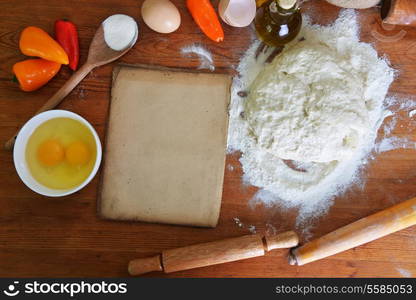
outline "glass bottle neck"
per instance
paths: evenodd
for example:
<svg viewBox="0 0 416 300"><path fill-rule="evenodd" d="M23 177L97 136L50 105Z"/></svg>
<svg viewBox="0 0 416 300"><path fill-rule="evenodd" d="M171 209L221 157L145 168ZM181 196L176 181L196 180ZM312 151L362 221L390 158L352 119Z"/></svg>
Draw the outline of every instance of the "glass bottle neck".
<svg viewBox="0 0 416 300"><path fill-rule="evenodd" d="M291 15L297 11L297 4L296 4L292 7L288 9L286 9L282 8L279 4L279 0L273 0L269 5L269 9L271 13L276 13L285 16Z"/></svg>

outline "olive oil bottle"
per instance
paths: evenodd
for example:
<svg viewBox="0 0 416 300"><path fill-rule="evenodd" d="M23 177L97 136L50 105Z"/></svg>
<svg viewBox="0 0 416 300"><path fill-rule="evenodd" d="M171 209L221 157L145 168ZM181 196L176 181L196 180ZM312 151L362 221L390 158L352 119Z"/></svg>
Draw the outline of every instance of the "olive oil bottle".
<svg viewBox="0 0 416 300"><path fill-rule="evenodd" d="M280 47L290 42L299 34L302 24L302 17L296 0L268 0L258 8L255 19L255 26L257 34L261 40L269 46Z"/></svg>

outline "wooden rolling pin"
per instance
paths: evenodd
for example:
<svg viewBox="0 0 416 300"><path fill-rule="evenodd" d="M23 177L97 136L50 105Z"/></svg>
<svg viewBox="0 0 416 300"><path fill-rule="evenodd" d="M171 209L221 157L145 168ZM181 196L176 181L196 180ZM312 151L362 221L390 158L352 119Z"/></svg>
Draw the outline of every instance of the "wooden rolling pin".
<svg viewBox="0 0 416 300"><path fill-rule="evenodd" d="M303 265L341 252L361 245L416 224L416 198L411 199L359 220L341 228L324 236L292 250L288 260L291 265Z"/></svg>
<svg viewBox="0 0 416 300"><path fill-rule="evenodd" d="M415 0L326 0L330 3L341 7L350 8L355 8L360 9L369 8L377 5L381 7L381 17L384 23L395 25L412 26L416 26L416 5Z"/></svg>
<svg viewBox="0 0 416 300"><path fill-rule="evenodd" d="M175 249L165 250L160 254L152 257L135 259L129 262L128 271L131 275L139 275L155 271L163 271L167 273L207 266L245 259L254 257L263 256L265 253L274 249L285 248L289 248L297 246L299 241L297 234L291 230L274 236L248 235L240 237L189 246Z"/></svg>
<svg viewBox="0 0 416 300"><path fill-rule="evenodd" d="M415 0L385 0L382 2L381 13L381 17L384 23L396 25L416 26L416 5Z"/></svg>

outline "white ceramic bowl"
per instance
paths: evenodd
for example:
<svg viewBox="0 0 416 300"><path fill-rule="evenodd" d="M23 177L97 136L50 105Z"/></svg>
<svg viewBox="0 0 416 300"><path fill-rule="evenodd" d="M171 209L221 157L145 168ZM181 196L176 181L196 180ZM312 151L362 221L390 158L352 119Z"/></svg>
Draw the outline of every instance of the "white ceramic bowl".
<svg viewBox="0 0 416 300"><path fill-rule="evenodd" d="M100 165L102 156L102 147L98 135L90 123L80 116L72 112L63 110L51 110L39 114L30 119L21 129L16 139L13 154L14 164L17 172L22 181L24 182L27 187L39 194L52 197L58 197L71 194L81 189L89 183L96 174ZM29 138L37 127L46 121L54 118L58 118L60 117L71 118L81 122L89 129L94 137L96 144L96 160L93 168L90 174L79 186L69 189L53 189L46 187L35 180L29 171L25 156L27 143Z"/></svg>

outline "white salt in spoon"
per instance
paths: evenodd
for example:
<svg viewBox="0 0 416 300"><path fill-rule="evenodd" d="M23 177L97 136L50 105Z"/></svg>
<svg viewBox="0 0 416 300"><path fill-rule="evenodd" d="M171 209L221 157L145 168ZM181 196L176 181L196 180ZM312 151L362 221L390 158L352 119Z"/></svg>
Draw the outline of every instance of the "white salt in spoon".
<svg viewBox="0 0 416 300"><path fill-rule="evenodd" d="M128 52L135 44L138 38L138 29L137 24L132 17L124 15L114 15L107 18L100 26L96 32L90 45L87 60L69 79L34 115L55 108L94 68L107 64L119 58ZM116 35L117 32L124 32L126 24L128 28L134 28L136 33L129 35L132 37L131 41L121 40L120 35ZM18 132L14 136L5 143L5 149L10 150L13 148ZM134 22L133 26L127 22ZM122 34L122 37L130 36L128 35ZM115 28L120 25L123 28ZM126 21L126 23L120 22L121 21Z"/></svg>

